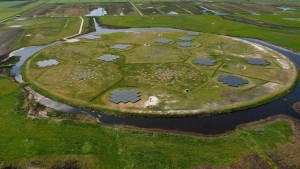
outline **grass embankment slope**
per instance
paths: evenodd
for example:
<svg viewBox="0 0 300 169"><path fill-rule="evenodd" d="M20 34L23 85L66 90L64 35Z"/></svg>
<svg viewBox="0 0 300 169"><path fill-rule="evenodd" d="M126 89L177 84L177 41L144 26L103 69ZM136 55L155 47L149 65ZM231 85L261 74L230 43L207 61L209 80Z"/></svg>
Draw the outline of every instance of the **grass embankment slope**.
<svg viewBox="0 0 300 169"><path fill-rule="evenodd" d="M20 99L23 94L19 85L5 78L0 78L0 135L1 139L0 144L0 168L17 162L21 166L38 166L51 167L51 165L58 164L65 160L77 160L78 165L84 166L87 168L124 168L128 167L147 168L187 168L199 166L209 166L216 167L236 162L243 156L255 153L270 165L274 165L270 159L265 155L264 150L274 151L278 143L284 144L289 142L292 135L292 129L288 122L285 121L277 122L253 129L242 130L238 130L229 135L216 138L207 138L156 133L135 131L113 127L107 127L99 125L85 124L69 121L33 120L27 118L19 109Z"/></svg>
<svg viewBox="0 0 300 169"><path fill-rule="evenodd" d="M285 47L298 51L300 51L300 30L293 30L273 29L255 26L250 24L241 23L223 19L219 16L211 15L191 15L169 16L154 16L127 16L101 17L101 22L107 25L111 25L129 27L169 27L190 30L218 34L234 36L238 36L249 37L260 39Z"/></svg>

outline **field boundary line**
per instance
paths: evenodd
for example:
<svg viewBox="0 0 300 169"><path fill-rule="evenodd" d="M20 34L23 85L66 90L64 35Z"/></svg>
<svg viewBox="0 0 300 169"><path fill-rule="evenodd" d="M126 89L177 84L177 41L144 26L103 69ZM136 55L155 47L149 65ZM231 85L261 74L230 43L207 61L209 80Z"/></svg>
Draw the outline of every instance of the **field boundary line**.
<svg viewBox="0 0 300 169"><path fill-rule="evenodd" d="M0 23L2 23L12 18L7 18L5 19L0 21Z"/></svg>
<svg viewBox="0 0 300 169"><path fill-rule="evenodd" d="M189 13L193 15L195 14L190 11L186 9L179 5L176 5L176 6Z"/></svg>
<svg viewBox="0 0 300 169"><path fill-rule="evenodd" d="M82 32L84 21L84 20L81 16L79 17L81 20L81 24L79 30L80 31L76 34L63 38L65 40L67 40L73 37L80 35Z"/></svg>
<svg viewBox="0 0 300 169"><path fill-rule="evenodd" d="M157 9L161 14L165 15L166 14L159 9Z"/></svg>
<svg viewBox="0 0 300 169"><path fill-rule="evenodd" d="M247 12L253 15L258 15L258 13L254 12L251 11L238 6L228 3L229 5L236 8Z"/></svg>
<svg viewBox="0 0 300 169"><path fill-rule="evenodd" d="M100 92L91 99L88 101L92 102L93 101L100 96L111 89L117 85L122 81L124 80L124 76L122 74L122 78L118 81L104 90Z"/></svg>
<svg viewBox="0 0 300 169"><path fill-rule="evenodd" d="M65 24L64 28L66 28L69 22L69 18Z"/></svg>
<svg viewBox="0 0 300 169"><path fill-rule="evenodd" d="M129 0L128 0L131 4L142 17L143 15L143 14L134 4L134 3Z"/></svg>

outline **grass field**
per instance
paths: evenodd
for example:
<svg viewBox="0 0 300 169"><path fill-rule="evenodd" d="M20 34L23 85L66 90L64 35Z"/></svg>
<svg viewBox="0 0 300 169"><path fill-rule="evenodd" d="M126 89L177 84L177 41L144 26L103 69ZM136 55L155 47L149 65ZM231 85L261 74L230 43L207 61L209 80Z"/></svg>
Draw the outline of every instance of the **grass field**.
<svg viewBox="0 0 300 169"><path fill-rule="evenodd" d="M8 6L0 8L0 22L5 19L10 18L8 17L12 17L25 11L38 6L39 5L43 4L45 2L41 0L42 1L37 1L31 4L29 4L19 8L9 8ZM9 4L11 4L14 2L5 1L1 1L0 3L8 3L5 5Z"/></svg>
<svg viewBox="0 0 300 169"><path fill-rule="evenodd" d="M0 8L6 8L11 7L15 5L20 4L26 1L0 1Z"/></svg>
<svg viewBox="0 0 300 169"><path fill-rule="evenodd" d="M34 120L27 118L19 108L24 94L20 89L19 85L5 78L0 78L0 132L1 139L0 144L0 154L1 168L5 166L34 167L44 167L49 168L55 165L61 166L78 165L84 168L130 168L134 166L138 168L191 168L205 166L218 167L232 163L250 164L255 165L262 161L267 167L277 165L264 153L268 150L269 153L278 151L277 145L289 143L293 135L290 124L286 121L282 121L269 124L251 129L243 130L238 130L231 134L215 138L207 138L136 131L115 127L107 127L99 125L85 124L70 121ZM251 154L256 154L258 159L243 161L244 156L251 156ZM288 165L297 164L297 161L293 161ZM290 151L280 151L283 152L287 153Z"/></svg>
<svg viewBox="0 0 300 169"><path fill-rule="evenodd" d="M61 99L70 104L88 107L110 109L131 113L141 111L148 114L161 113L165 115L180 114L210 113L223 112L235 108L249 106L267 98L271 98L289 89L296 79L296 69L290 61L275 52L262 49L227 37L201 33L201 36L195 36L193 42L196 46L189 48L178 47L178 38L186 36L187 31L148 31L146 32L118 33L103 35L100 40L87 40L83 38L78 43L65 43L51 47L41 52L29 60L24 69L24 74L28 81L40 91L45 94L55 98ZM121 89L136 89L142 93L141 101L134 104L114 104L109 101L111 91ZM218 78L230 74L236 75L249 81L248 85L236 88L228 86L218 82ZM246 64L246 57L256 57L263 58L269 62L269 66L258 66ZM199 58L214 59L217 63L210 67L193 65L192 61ZM36 62L54 58L61 63L56 66L45 68L37 67ZM114 62L97 61L97 57L104 54L113 54L122 57ZM150 96L155 96L161 102L149 107L144 107ZM115 44L128 44L133 46L127 50L110 49ZM165 45L154 43L158 38L165 38L173 41ZM284 60L291 67L287 70L282 68L280 59ZM184 91L188 89L188 94Z"/></svg>
<svg viewBox="0 0 300 169"><path fill-rule="evenodd" d="M0 168L152 168L250 168L300 168L300 146L299 123L296 127L287 121L263 122L251 127L240 128L230 134L212 138L208 137L167 134L127 129L123 127L88 124L71 121L62 121L58 119L31 119L26 116L27 109L24 103L25 94L22 90L22 86L0 75ZM300 52L299 42L300 38L299 30L272 29L226 20L218 16L202 15L198 16L172 16L120 17L104 17L100 19L106 24L133 27L166 26L227 35L252 37L265 40ZM101 66L93 67L96 61L89 61L109 47L106 45L85 40L75 44L66 44L64 49L53 47L57 52L46 51L42 53L61 60L60 69L56 70L46 69L51 76L59 77L61 81L65 80L62 75L72 71L67 64L71 64L80 72L88 70L88 72L104 72L103 77L117 70L114 67L127 64L126 71L136 73L133 63L140 59L150 65L154 60L147 58L141 58L136 55L147 50L140 50L144 42L127 51L114 51L113 54L120 54L122 59L114 62L115 66L97 63ZM78 32L79 18L69 18L31 18L24 22L9 20L13 24L24 24L24 35L29 34L36 35L40 34L44 36L24 36L20 42L16 44L14 48L32 45L44 44ZM299 15L295 11L287 14L277 16L265 15L256 16L244 15L242 17L273 23L299 27L297 19ZM4 2L0 0L0 20L22 13L45 2L41 1L19 8L7 8L18 2ZM98 80L90 79L86 86L75 86L81 89L96 87L95 93L102 90ZM89 100L91 97L85 98L81 92L88 92L81 90L76 90L66 87L65 90L70 90L69 94L73 92L75 97ZM223 65L220 69L234 73L240 72L232 68L233 64L227 61L227 65ZM225 72L214 73L214 69L221 64L211 69L206 69L204 73L208 78L213 75L218 76ZM121 34L103 37L109 45L111 40L116 40ZM166 63L186 59L179 56L166 58ZM69 119L71 115L58 112L51 112L53 116L63 116ZM269 12L275 10L262 5L257 10ZM144 69L148 74L154 67L141 65L139 69ZM46 55L39 54L33 61L48 59ZM185 52L177 49L168 51L168 55ZM268 70L264 69L260 75L264 78L268 78ZM66 30L62 29L69 19L72 26ZM210 56L218 61L222 60L215 52ZM205 86L202 90L213 95L209 86ZM200 57L204 54L194 49L190 50ZM133 55L134 59L124 59L127 54ZM49 2L72 2L63 0L50 0ZM163 64L156 66L157 70L164 70ZM113 80L118 80L122 75L117 73ZM253 92L248 92L247 96L256 97ZM121 84L137 81L136 79L128 80ZM85 22L85 31L89 28L88 22ZM234 7L235 11L248 12ZM0 36L4 37L7 32L0 32ZM184 62L190 62L194 57L190 57ZM283 18L296 18L296 20L287 20ZM69 85L76 82L69 79ZM236 58L231 55L225 54L229 58ZM91 49L85 51L86 55L81 55L85 49ZM80 0L80 2L87 2L91 0ZM273 3L276 0L264 0ZM1 43L7 42L5 39L1 39ZM203 69L199 70L195 66L195 71L203 71ZM223 49L228 53L232 53L232 51ZM71 54L73 58L65 59ZM235 3L240 0L230 0ZM209 48L204 44L202 48ZM250 70L249 74L256 74ZM258 84L262 81L254 80ZM77 65L79 60L82 66ZM145 71L140 73L146 76ZM239 50L233 51L241 54ZM243 9L249 9L245 5ZM124 39L123 43L129 43ZM78 59L75 55L82 57ZM203 41L199 39L201 45Z"/></svg>
<svg viewBox="0 0 300 169"><path fill-rule="evenodd" d="M20 48L26 46L39 45L43 45L48 44L52 42L57 41L74 34L78 33L81 22L81 19L78 17L58 18L52 17L53 18L45 17L41 17L37 18L28 18L25 20L18 20L12 19L5 22L4 22L6 30L7 28L8 30L11 26L18 25L22 25L22 27L13 29L24 29L22 38L20 38L14 46L15 49ZM83 34L84 33L87 27L85 26L83 30ZM86 21L85 20L86 24L88 23L87 19Z"/></svg>

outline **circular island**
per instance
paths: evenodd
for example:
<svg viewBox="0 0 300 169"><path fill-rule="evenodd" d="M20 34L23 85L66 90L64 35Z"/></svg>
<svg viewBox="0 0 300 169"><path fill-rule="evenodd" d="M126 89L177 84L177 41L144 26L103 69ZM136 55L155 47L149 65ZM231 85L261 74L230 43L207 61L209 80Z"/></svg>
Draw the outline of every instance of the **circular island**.
<svg viewBox="0 0 300 169"><path fill-rule="evenodd" d="M289 59L271 49L239 39L225 36L194 32L178 31L167 31L149 30L147 31L134 31L104 34L100 38L94 39L81 38L77 41L72 43L65 42L46 48L28 60L23 70L25 81L38 92L51 98L75 106L89 108L117 114L176 116L199 114L213 114L248 108L261 104L279 97L288 92L293 86L297 79L297 69Z"/></svg>

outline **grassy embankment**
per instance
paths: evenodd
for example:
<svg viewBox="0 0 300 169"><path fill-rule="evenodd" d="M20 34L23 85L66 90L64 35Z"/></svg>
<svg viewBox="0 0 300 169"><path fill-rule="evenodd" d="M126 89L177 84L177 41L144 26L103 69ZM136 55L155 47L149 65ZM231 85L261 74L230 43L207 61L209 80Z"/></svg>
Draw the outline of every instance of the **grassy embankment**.
<svg viewBox="0 0 300 169"><path fill-rule="evenodd" d="M155 133L148 132L134 131L116 127L110 127L67 121L37 120L28 119L19 108L21 101L25 97L19 85L5 78L1 78L0 81L0 118L0 135L1 139L0 144L0 159L2 167L11 164L17 163L22 166L49 166L63 162L61 161L77 160L79 164L89 168L123 168L134 166L138 168L188 168L198 166L209 166L216 167L236 162L246 155L256 153L261 158L272 166L276 165L264 153L265 150L274 151L277 144L281 144L288 143L293 134L289 123L284 121L277 122L254 128L245 130L238 130L229 135L216 138L208 138Z"/></svg>

